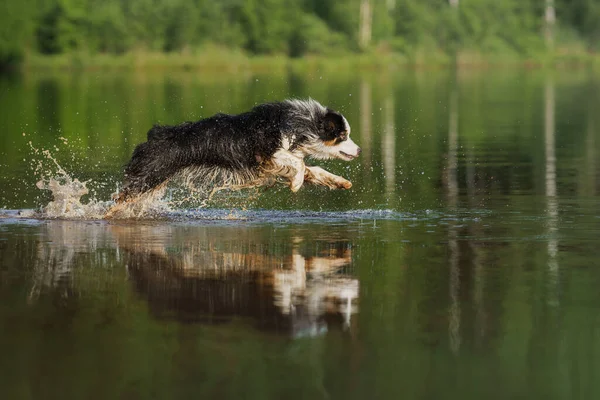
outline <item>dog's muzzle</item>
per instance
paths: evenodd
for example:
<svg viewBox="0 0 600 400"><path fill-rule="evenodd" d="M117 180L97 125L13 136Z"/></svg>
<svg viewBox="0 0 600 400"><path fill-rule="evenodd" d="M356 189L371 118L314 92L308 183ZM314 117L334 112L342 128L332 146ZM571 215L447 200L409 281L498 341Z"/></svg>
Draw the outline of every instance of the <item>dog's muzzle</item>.
<svg viewBox="0 0 600 400"><path fill-rule="evenodd" d="M343 159L351 160L359 156L361 152L361 148L357 145L350 139L348 139L340 144L338 147L338 150Z"/></svg>

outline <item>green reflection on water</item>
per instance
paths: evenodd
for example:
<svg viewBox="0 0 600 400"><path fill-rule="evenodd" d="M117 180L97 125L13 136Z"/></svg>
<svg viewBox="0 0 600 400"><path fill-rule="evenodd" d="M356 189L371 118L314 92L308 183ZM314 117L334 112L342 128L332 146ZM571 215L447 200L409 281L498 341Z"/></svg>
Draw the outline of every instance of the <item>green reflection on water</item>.
<svg viewBox="0 0 600 400"><path fill-rule="evenodd" d="M81 180L90 179L100 198L107 199L121 179L121 170L136 144L144 141L147 130L155 123L173 123L201 118L219 112L240 113L257 103L295 96L311 96L328 105L344 112L353 128L353 136L364 150L360 159L350 163L337 161L319 162L334 172L347 176L355 183L351 192L330 192L309 188L296 195L280 190L274 195L260 196L247 201L246 207L346 210L350 208L407 210L437 208L448 203L443 188L456 187L476 204L488 204L496 194L545 194L546 180L547 143L551 139L555 143L556 179L561 181L558 194L594 195L597 191L598 110L600 102L597 78L582 71L551 75L519 70L511 72L489 71L433 72L403 71L376 76L364 75L321 76L318 72L308 75L208 77L193 73L130 73L125 72L48 75L42 74L0 78L0 124L3 128L0 144L4 167L1 184L10 189L1 194L0 205L9 208L28 208L40 206L47 201L34 186L35 178L30 170L32 159L27 141L37 148L50 150L68 172ZM550 137L545 131L549 116L553 118Z"/></svg>
<svg viewBox="0 0 600 400"><path fill-rule="evenodd" d="M124 73L1 77L0 105L3 205L12 209L42 206L29 165L28 141L50 150L74 177L94 180L99 197L107 198L119 179L120 167L154 122L174 123L220 112L240 112L259 102L291 96L311 96L345 113L364 152L356 163L322 163L355 182L351 192L333 192L307 187L294 196L285 189L270 190L251 199L223 198L215 206L226 209L246 206L250 211L236 210L230 219L192 212L173 215L163 222L92 222L0 220L0 385L7 398L170 398L207 397L230 398L599 398L600 301L598 169L598 86L596 78L578 70L552 75L528 71L401 72L379 76L272 76L204 77L189 73L128 75ZM298 213L297 210L324 210L334 214Z"/></svg>
<svg viewBox="0 0 600 400"><path fill-rule="evenodd" d="M263 222L225 221L217 222L117 223L53 221L29 223L6 220L0 233L1 308L2 388L13 397L105 397L128 396L182 398L193 395L230 398L383 397L503 398L517 396L556 398L597 396L598 330L600 326L596 240L578 237L577 232L598 233L598 222L588 220L599 207L582 204L575 211L565 207L556 227L561 234L556 255L548 249L552 242L550 217L513 212L477 214L464 209L455 214L417 214L394 220L358 220L329 224L269 223L269 211L262 214ZM575 222L581 226L575 231L570 227Z"/></svg>

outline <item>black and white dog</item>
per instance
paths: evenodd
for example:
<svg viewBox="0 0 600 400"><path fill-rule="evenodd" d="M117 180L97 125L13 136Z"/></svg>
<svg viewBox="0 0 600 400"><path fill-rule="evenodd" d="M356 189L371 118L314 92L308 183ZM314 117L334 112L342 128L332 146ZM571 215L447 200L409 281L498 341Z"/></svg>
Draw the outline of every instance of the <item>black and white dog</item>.
<svg viewBox="0 0 600 400"><path fill-rule="evenodd" d="M354 160L362 151L350 138L350 127L344 115L323 106L313 99L303 100L292 99L279 102L258 105L249 111L238 115L217 114L211 117L194 122L187 122L174 126L154 126L148 133L146 142L138 145L125 169L124 189L116 197L118 204L163 187L170 179L179 177L190 183L199 181L231 188L263 186L282 179L289 183L290 189L295 193L306 182L328 187L348 189L352 186L350 181L330 173L319 167L305 165L304 158Z"/></svg>

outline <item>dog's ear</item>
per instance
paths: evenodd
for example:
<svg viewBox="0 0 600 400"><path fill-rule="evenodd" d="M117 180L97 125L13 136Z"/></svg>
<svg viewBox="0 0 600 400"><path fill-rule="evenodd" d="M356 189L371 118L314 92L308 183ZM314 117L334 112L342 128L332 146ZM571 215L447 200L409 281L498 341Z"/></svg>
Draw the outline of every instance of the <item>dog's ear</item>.
<svg viewBox="0 0 600 400"><path fill-rule="evenodd" d="M336 126L334 122L331 120L327 120L326 123L325 129L328 131L332 132L334 131Z"/></svg>
<svg viewBox="0 0 600 400"><path fill-rule="evenodd" d="M341 116L337 113L332 111L328 111L326 115L324 117L323 124L323 128L325 132L330 133L336 133L339 129L339 125L341 120Z"/></svg>

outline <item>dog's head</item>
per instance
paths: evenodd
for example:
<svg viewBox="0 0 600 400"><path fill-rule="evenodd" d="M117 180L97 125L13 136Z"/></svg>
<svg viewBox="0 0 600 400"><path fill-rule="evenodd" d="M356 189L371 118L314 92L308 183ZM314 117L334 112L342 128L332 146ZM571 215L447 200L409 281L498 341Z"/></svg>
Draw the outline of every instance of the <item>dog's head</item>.
<svg viewBox="0 0 600 400"><path fill-rule="evenodd" d="M289 107L292 118L290 119L291 127L290 131L300 133L296 138L296 145L291 145L307 156L317 159L330 159L334 158L349 161L355 158L360 154L361 150L350 138L350 127L347 120L342 114L324 106L310 98L306 100L294 99L285 100L285 104Z"/></svg>
<svg viewBox="0 0 600 400"><path fill-rule="evenodd" d="M335 158L350 161L357 157L361 151L360 147L353 142L350 138L351 129L345 117L341 114L328 108L319 125L318 136L320 140L316 145L312 147L313 152L309 155L315 158L326 159Z"/></svg>

